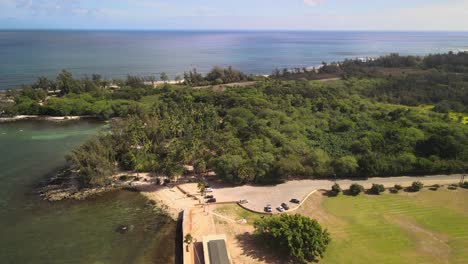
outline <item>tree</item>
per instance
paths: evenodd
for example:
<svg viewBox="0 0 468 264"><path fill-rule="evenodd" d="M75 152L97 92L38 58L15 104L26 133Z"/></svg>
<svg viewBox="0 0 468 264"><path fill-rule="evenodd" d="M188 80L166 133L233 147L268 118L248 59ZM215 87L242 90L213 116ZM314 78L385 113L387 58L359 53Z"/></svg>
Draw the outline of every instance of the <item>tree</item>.
<svg viewBox="0 0 468 264"><path fill-rule="evenodd" d="M163 71L160 75L160 77L161 81L166 82L167 82L169 78L168 79L168 75L164 72Z"/></svg>
<svg viewBox="0 0 468 264"><path fill-rule="evenodd" d="M362 192L364 192L364 187L362 185L355 183L351 185L349 189L349 193L354 196L356 196L360 194Z"/></svg>
<svg viewBox="0 0 468 264"><path fill-rule="evenodd" d="M384 185L380 184L373 184L370 190L371 193L376 195L380 195L381 193L385 191L385 189Z"/></svg>
<svg viewBox="0 0 468 264"><path fill-rule="evenodd" d="M206 183L202 181L199 181L197 184L197 188L198 188L202 196L204 196L204 195L206 188Z"/></svg>
<svg viewBox="0 0 468 264"><path fill-rule="evenodd" d="M344 156L332 162L332 165L335 171L338 176L350 176L354 175L357 170L359 166L357 161L355 157L351 156Z"/></svg>
<svg viewBox="0 0 468 264"><path fill-rule="evenodd" d="M195 173L200 175L201 174L205 174L207 169L206 166L206 162L202 159L198 160L194 165L194 169Z"/></svg>
<svg viewBox="0 0 468 264"><path fill-rule="evenodd" d="M416 181L412 183L411 188L411 189L413 192L417 192L421 190L424 186L424 184L423 183L419 181Z"/></svg>
<svg viewBox="0 0 468 264"><path fill-rule="evenodd" d="M186 249L187 253L189 251L189 247L192 243L193 242L193 238L191 234L189 233L187 234L186 234L184 238L184 242L186 245Z"/></svg>
<svg viewBox="0 0 468 264"><path fill-rule="evenodd" d="M149 79L147 80L151 82L151 83L153 87L156 80L156 77L154 75L150 75L150 77L149 75L147 79Z"/></svg>
<svg viewBox="0 0 468 264"><path fill-rule="evenodd" d="M332 194L336 196L342 192L342 190L339 184L335 183L332 187L331 192L332 190Z"/></svg>
<svg viewBox="0 0 468 264"><path fill-rule="evenodd" d="M65 70L61 70L63 71L58 75L56 80L57 86L57 87L60 91L60 95L64 95L72 92L77 93L79 89L79 85L77 85L77 82L73 79L73 75L69 72Z"/></svg>
<svg viewBox="0 0 468 264"><path fill-rule="evenodd" d="M322 228L318 222L305 216L299 215L280 214L282 215L263 218L254 222L255 231L254 234L264 243L266 243L275 250L288 257L295 263L305 263L317 260L322 257L327 247L331 240L330 236L327 230Z"/></svg>

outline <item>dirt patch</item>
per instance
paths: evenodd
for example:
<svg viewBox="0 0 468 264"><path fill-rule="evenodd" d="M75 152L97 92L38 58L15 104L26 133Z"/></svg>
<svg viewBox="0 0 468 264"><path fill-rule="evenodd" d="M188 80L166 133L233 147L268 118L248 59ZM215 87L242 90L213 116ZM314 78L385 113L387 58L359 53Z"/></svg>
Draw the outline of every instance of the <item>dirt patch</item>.
<svg viewBox="0 0 468 264"><path fill-rule="evenodd" d="M254 230L253 223L249 223L243 224L236 222L238 217L231 212L224 212L216 211L216 215L220 215L223 217L214 216L214 220L216 228L216 233L221 234L225 234L227 238L227 242L233 264L256 263L284 263L278 259L267 250L254 238L253 234Z"/></svg>
<svg viewBox="0 0 468 264"><path fill-rule="evenodd" d="M398 217L394 217L387 219L391 222L394 222L413 237L416 242L416 251L422 254L431 256L433 258L437 259L436 263L449 263L450 255L451 255L450 248L448 244L448 237L441 234L436 233L426 229L418 225L414 220L406 218Z"/></svg>

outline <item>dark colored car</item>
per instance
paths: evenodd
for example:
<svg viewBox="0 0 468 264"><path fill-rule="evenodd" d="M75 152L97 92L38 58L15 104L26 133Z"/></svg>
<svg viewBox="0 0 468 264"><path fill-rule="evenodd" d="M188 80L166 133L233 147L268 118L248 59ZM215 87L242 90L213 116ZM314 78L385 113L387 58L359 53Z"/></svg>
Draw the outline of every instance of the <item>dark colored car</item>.
<svg viewBox="0 0 468 264"><path fill-rule="evenodd" d="M216 198L211 198L207 200L207 203L216 203Z"/></svg>
<svg viewBox="0 0 468 264"><path fill-rule="evenodd" d="M301 202L297 199L291 199L290 202L293 203L299 204Z"/></svg>
<svg viewBox="0 0 468 264"><path fill-rule="evenodd" d="M286 203L282 203L281 205L285 210L289 210L290 208Z"/></svg>
<svg viewBox="0 0 468 264"><path fill-rule="evenodd" d="M206 195L205 198L208 199L214 198L214 196L212 195Z"/></svg>
<svg viewBox="0 0 468 264"><path fill-rule="evenodd" d="M271 205L267 205L264 209L265 212L270 213L272 212L272 208Z"/></svg>

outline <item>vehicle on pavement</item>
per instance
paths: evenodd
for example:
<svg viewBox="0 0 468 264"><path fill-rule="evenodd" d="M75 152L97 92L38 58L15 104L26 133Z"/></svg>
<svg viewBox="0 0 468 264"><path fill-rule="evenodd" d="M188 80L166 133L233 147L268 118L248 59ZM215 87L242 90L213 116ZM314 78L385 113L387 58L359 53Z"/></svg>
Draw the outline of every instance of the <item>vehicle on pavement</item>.
<svg viewBox="0 0 468 264"><path fill-rule="evenodd" d="M205 198L207 199L214 198L214 196L212 195L206 195Z"/></svg>
<svg viewBox="0 0 468 264"><path fill-rule="evenodd" d="M264 211L270 213L272 212L272 209L271 204L270 206L269 204L265 206Z"/></svg>
<svg viewBox="0 0 468 264"><path fill-rule="evenodd" d="M213 189L211 188L207 188L206 187L205 192L209 193L213 192Z"/></svg>
<svg viewBox="0 0 468 264"><path fill-rule="evenodd" d="M300 200L296 199L291 199L290 202L293 203L299 204L300 202Z"/></svg>
<svg viewBox="0 0 468 264"><path fill-rule="evenodd" d="M216 201L216 198L211 198L207 200L207 203L216 203L217 199Z"/></svg>
<svg viewBox="0 0 468 264"><path fill-rule="evenodd" d="M283 212L286 210L282 207L280 206L276 208L279 212Z"/></svg>
<svg viewBox="0 0 468 264"><path fill-rule="evenodd" d="M282 203L281 206L283 208L286 210L289 210L290 208L286 203Z"/></svg>
<svg viewBox="0 0 468 264"><path fill-rule="evenodd" d="M244 199L242 199L238 202L241 204L245 204L248 203L248 200Z"/></svg>

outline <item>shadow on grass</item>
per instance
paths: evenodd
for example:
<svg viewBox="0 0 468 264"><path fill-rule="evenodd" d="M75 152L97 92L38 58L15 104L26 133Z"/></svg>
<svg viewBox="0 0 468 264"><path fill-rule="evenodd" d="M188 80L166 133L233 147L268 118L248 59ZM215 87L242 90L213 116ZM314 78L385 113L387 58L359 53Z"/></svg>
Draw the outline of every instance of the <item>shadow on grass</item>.
<svg viewBox="0 0 468 264"><path fill-rule="evenodd" d="M323 196L330 197L336 197L340 195L340 194L341 193L337 194L334 192L330 190L323 190L325 191L321 191L321 193Z"/></svg>
<svg viewBox="0 0 468 264"><path fill-rule="evenodd" d="M237 235L236 237L242 250L244 255L254 260L263 262L268 263L288 263L287 259L274 253L275 251L267 246L266 242L259 239L255 236L247 232L242 234Z"/></svg>

